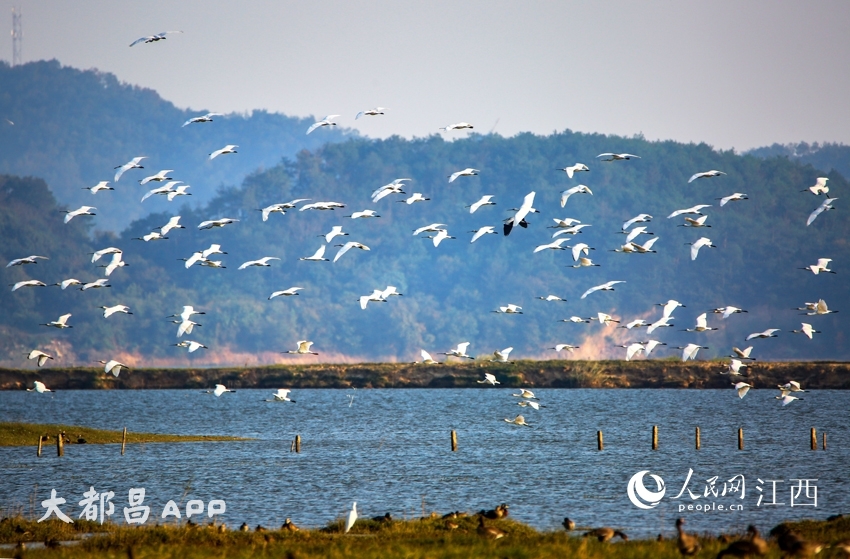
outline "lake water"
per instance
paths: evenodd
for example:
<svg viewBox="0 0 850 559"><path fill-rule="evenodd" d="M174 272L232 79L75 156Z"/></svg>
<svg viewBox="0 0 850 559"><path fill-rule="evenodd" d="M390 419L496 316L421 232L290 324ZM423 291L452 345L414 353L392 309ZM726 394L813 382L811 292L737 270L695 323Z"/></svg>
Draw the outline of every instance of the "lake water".
<svg viewBox="0 0 850 559"><path fill-rule="evenodd" d="M545 409L519 408L514 389L492 388L475 389L297 390L290 395L297 403L264 402L271 390L241 390L218 397L193 390L66 391L45 395L27 392L0 392L0 420L67 424L141 432L230 435L257 439L243 442L129 445L122 458L119 445L66 445L64 458L57 458L54 444L38 458L33 447L0 447L0 514L18 511L39 516L52 488L68 502L61 508L74 519L80 515L82 494L92 486L98 491L115 491L115 520L122 520L130 488L146 488L145 505L152 506L148 525L158 520L167 501L174 500L183 508L189 499L225 499L227 512L219 518L234 528L244 521L276 528L289 516L298 525L320 527L347 512L355 500L361 516L391 515L400 518L457 510L474 512L506 502L512 517L540 529L558 529L565 515L581 526L617 526L634 538L674 533L674 519L684 515L692 532L742 530L751 522L766 530L784 519L819 518L850 512L848 432L848 392L825 390L803 394L804 400L782 408L774 397L778 391L752 390L741 401L732 390L643 390L543 389L535 391ZM644 511L631 503L626 491L630 478L641 469L663 478L667 492L656 507ZM828 432L828 450L810 451L810 427ZM726 480L743 475L744 493L720 495ZM811 479L809 497L817 487L817 507L802 490L791 500L798 479ZM659 450L651 451L651 425L659 425ZM505 423L521 412L533 429ZM680 505L707 505L715 510L678 512ZM705 495L707 480L715 476L719 496ZM297 433L302 437L302 453L290 453L290 444ZM745 450L737 451L737 428L745 429ZM701 427L702 449L694 450L694 426ZM693 473L688 487L699 499L680 492L691 468ZM450 451L450 430L458 432L459 451ZM596 430L604 431L605 451L596 450ZM648 474L642 483L652 492L658 487ZM741 505L742 510L720 511L717 506Z"/></svg>

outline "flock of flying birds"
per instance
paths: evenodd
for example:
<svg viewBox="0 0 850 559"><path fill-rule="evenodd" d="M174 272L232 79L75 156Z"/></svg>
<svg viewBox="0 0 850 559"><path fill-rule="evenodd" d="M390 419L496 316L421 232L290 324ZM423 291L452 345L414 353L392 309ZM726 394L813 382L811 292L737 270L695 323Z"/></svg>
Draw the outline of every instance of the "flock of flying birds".
<svg viewBox="0 0 850 559"><path fill-rule="evenodd" d="M550 250L570 250L575 268L598 266L589 256L595 248L581 242L568 245L582 229L591 225L574 218L553 218L553 240L534 249L535 253ZM684 305L674 300L659 304L663 309L661 317L653 322L637 319L618 327L636 331L645 327L646 341L624 343L626 361L642 353L647 357L658 346L668 344L648 337L657 329L672 326L673 312ZM643 241L641 235L653 235L646 226L654 216L642 213L622 223L625 242L613 252L633 254L655 253L653 246L658 237ZM114 271L127 265L120 248L108 247L90 254L92 264L109 255L110 260L103 265L105 278L86 283L70 277L52 285L64 290L74 285L83 290L109 287L109 277ZM169 202L188 194L189 186L172 177L173 170L165 169L138 181L140 185L163 184L146 192L140 202L157 195L166 197ZM258 210L264 223L275 213L284 214L288 211L331 211L345 207L344 203L300 198L288 202L271 204ZM418 191L408 195L404 189L413 178L398 178L371 193L373 204L395 194L408 196L397 201L410 205L431 200ZM529 192L502 225L502 234L508 236L515 227L528 228L526 216L540 211L534 208L535 192ZM710 226L703 211L711 204L700 204L672 212L667 219L684 216L682 226L701 230ZM218 243L182 259L187 269L194 265L224 268L223 262L211 258L226 253ZM807 227L821 214L832 209L836 198L829 197L828 177L820 177L814 185L803 190L816 196L825 195L825 200L808 216ZM708 313L717 314L724 320L747 310L727 305L702 313L688 332L706 332L718 329L708 325ZM186 304L181 313L166 317L178 325L177 338L190 334L198 323L191 318L205 313ZM733 346L726 374L738 376L752 358L753 346L742 349ZM301 257L300 261L329 262L324 253L334 238L349 235L340 224L322 236L325 241L312 255ZM433 223L414 229L414 237L426 233L436 248L446 239L453 239L444 223ZM166 240L172 231L185 228L179 215L171 217L165 225L137 239L146 242ZM365 310L369 303L384 303L394 296L402 296L395 286L385 286L359 298L360 307ZM595 317L572 316L561 321L576 323L598 322L608 327L621 321L599 311ZM836 313L821 299L797 308L810 317ZM112 183L117 183L126 172L143 168L143 155L116 167ZM804 392L796 381L779 386L782 406L798 398L793 393ZM696 261L701 249L716 248L709 237L702 236L690 244L690 258ZM560 205L563 209L572 195L593 194L589 187L580 184L562 191ZM626 153L602 153L595 158L601 162L627 162L641 157ZM237 223L239 219L225 218L206 220L196 226L200 230L219 228ZM84 205L74 210L65 210L65 224L78 217L95 215L96 207ZM350 241L342 244L332 259L336 262L351 249L371 251L364 243ZM625 280L613 280L587 289L581 296L582 300L598 291L612 291ZM241 263L239 271L251 267L269 267L278 257L266 256ZM317 355L310 340L300 340L287 354ZM542 407L532 392L521 390L519 406L537 409ZM33 264L48 258L39 254L8 261L6 268ZM817 263L803 268L814 274L831 273L829 258L819 258ZM320 128L336 126L339 115L329 115L308 127L307 135ZM441 354L462 359L474 359L466 353L470 342L464 342ZM682 350L682 361L693 359L704 346L691 343L674 349ZM586 164L576 163L560 169L571 181L578 173L591 171ZM182 126L212 122L223 113L210 112L187 120ZM492 195L485 195L468 206L470 214L495 203ZM471 244L488 234L499 234L495 226L484 226L471 232ZM304 287L295 286L271 293L268 299L297 296ZM481 170L466 168L448 175L448 182L478 175ZM55 357L34 348L27 356L41 366ZM128 306L102 306L104 319L119 313L133 314ZM115 360L101 361L106 372L117 376L126 365ZM60 329L71 328L69 313L42 325ZM186 339L175 344L191 353L208 347L199 342ZM137 39L130 46L164 40L168 34L181 32L170 31ZM46 287L46 282L30 279L14 283L12 292L27 287ZM719 199L719 206L750 199L746 194L737 192ZM726 173L716 170L694 173L688 181L721 177ZM230 144L209 154L209 160L237 152L238 145ZM344 216L351 219L380 218L376 210L367 209ZM491 311L502 314L523 314L522 306L508 304ZM779 329L772 328L748 335L746 340L775 337ZM512 347L494 351L492 361L508 363ZM107 180L87 188L93 195L114 189ZM386 108L378 107L358 112L355 118L384 115ZM809 323L802 323L800 330L790 330L811 338L819 332ZM472 129L472 124L462 122L439 128L445 132ZM733 383L739 397L743 398L751 386L742 381ZM438 364L426 350L421 349L422 364ZM271 401L288 401L288 390L281 388ZM558 343L552 350L573 352L578 346ZM499 384L494 375L487 373L480 383ZM537 297L549 302L566 300L555 295ZM221 384L212 391L217 397L229 391ZM528 426L521 414L508 423ZM33 391L49 392L43 383L36 381Z"/></svg>

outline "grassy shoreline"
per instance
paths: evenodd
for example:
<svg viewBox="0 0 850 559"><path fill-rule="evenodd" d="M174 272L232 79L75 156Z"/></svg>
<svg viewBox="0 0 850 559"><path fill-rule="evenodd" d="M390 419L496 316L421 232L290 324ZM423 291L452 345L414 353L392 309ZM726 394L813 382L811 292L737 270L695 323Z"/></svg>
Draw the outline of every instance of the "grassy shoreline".
<svg viewBox="0 0 850 559"><path fill-rule="evenodd" d="M7 446L36 446L39 436L49 436L44 445L56 444L56 437L63 432L70 441L64 444L81 444L77 442L81 437L87 444L121 444L123 435L122 431L113 431L94 429L88 427L64 425L0 422L0 447ZM127 432L127 444L150 443L202 442L250 440L242 438L223 436L210 436L178 435Z"/></svg>
<svg viewBox="0 0 850 559"><path fill-rule="evenodd" d="M485 372L494 374L503 387L572 388L727 388L734 377L719 373L726 370L727 360L701 361L683 363L677 358L634 361L518 361L504 364L481 361L432 365L397 363L332 364L168 369L140 368L124 372L117 378L106 374L99 368L0 369L0 390L22 390L38 379L54 390L93 389L155 389L210 388L218 382L232 388L463 388L482 387L477 382ZM755 387L773 387L793 379L812 389L850 389L850 362L751 362L742 377Z"/></svg>
<svg viewBox="0 0 850 559"><path fill-rule="evenodd" d="M41 524L18 516L0 520L0 543L45 542L76 539L85 533L99 532L72 546L63 546L59 549L26 549L27 557L57 557L91 559L105 557L157 558L248 557L297 557L301 559L324 557L359 557L370 558L401 557L422 558L426 557L465 558L490 557L524 558L531 557L574 557L592 559L681 558L672 527L666 540L632 540L614 543L602 543L593 538L581 538L581 532L539 532L528 526L510 519L486 521L488 525L503 531L505 536L494 541L478 535L476 516L446 520L438 517L402 521L380 522L368 519L358 520L349 534L341 533L342 520L316 530L285 531L274 528L240 531L234 526L223 528L219 525L171 525L131 527L82 521L66 524L54 519ZM840 518L829 521L809 520L785 524L804 539L834 546L824 550L819 556L824 558L845 556L835 545L850 537L850 518ZM715 535L696 534L703 548L695 557L714 557L729 544ZM782 554L775 540L769 540L770 550L765 557L779 558ZM765 540L770 527L762 527Z"/></svg>

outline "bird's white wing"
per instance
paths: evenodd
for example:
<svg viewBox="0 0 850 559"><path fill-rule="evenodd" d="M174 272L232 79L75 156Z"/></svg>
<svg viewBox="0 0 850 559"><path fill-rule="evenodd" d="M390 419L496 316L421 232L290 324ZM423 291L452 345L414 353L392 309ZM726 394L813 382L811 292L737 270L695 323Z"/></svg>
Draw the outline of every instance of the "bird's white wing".
<svg viewBox="0 0 850 559"><path fill-rule="evenodd" d="M574 245L571 250L574 261L578 261L583 250L587 255L589 247L586 243L579 243Z"/></svg>
<svg viewBox="0 0 850 559"><path fill-rule="evenodd" d="M355 246L355 243L351 242L346 242L340 249L336 254L332 262L336 262L341 256L347 252L353 247Z"/></svg>
<svg viewBox="0 0 850 559"><path fill-rule="evenodd" d="M315 123L309 127L306 133L308 135L317 128L318 128L324 125L323 121L321 121Z"/></svg>
<svg viewBox="0 0 850 559"><path fill-rule="evenodd" d="M129 45L131 47L139 43L144 42L151 38L151 36L144 36L146 37L141 37L134 41Z"/></svg>
<svg viewBox="0 0 850 559"><path fill-rule="evenodd" d="M257 261L255 260L251 261L248 261L239 266L238 270L241 270L253 265L255 265Z"/></svg>
<svg viewBox="0 0 850 559"><path fill-rule="evenodd" d="M158 193L161 192L163 187L159 187L149 191L144 195L140 201L142 202L144 201L153 195Z"/></svg>
<svg viewBox="0 0 850 559"><path fill-rule="evenodd" d="M177 337L181 337L187 333L191 333L192 328L195 324L191 321L187 320L183 320L180 325L178 329Z"/></svg>
<svg viewBox="0 0 850 559"><path fill-rule="evenodd" d="M190 258L186 260L185 266L186 270L196 263L204 259L203 252L195 252Z"/></svg>
<svg viewBox="0 0 850 559"><path fill-rule="evenodd" d="M473 236L470 242L474 242L482 236L490 232L493 232L493 228L490 226L487 226L480 228Z"/></svg>
<svg viewBox="0 0 850 559"><path fill-rule="evenodd" d="M702 245L699 240L691 245L690 252L690 254L692 261L696 259L698 255L700 249Z"/></svg>
<svg viewBox="0 0 850 559"><path fill-rule="evenodd" d="M534 200L536 194L533 190L524 197L523 203L515 216L514 215L513 221L514 225L519 225L529 212L532 208Z"/></svg>
<svg viewBox="0 0 850 559"><path fill-rule="evenodd" d="M650 251L651 247L661 238L656 236L649 240L643 245L642 244L641 248L646 251Z"/></svg>
<svg viewBox="0 0 850 559"><path fill-rule="evenodd" d="M585 298L590 294L600 289L601 289L602 286L596 286L591 288L584 292L582 296L579 298L583 299Z"/></svg>
<svg viewBox="0 0 850 559"><path fill-rule="evenodd" d="M808 218L806 224L808 226L824 211L826 206L822 205L821 205L812 212Z"/></svg>
<svg viewBox="0 0 850 559"><path fill-rule="evenodd" d="M635 343L628 346L626 356L626 360L628 361L632 359L636 353L645 349L643 345L638 343Z"/></svg>

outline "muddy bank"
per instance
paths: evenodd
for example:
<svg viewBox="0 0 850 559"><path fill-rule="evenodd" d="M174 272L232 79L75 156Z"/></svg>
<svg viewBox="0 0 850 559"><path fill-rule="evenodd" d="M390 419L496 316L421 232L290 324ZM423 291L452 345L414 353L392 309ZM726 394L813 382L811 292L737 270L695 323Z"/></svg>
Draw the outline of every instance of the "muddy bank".
<svg viewBox="0 0 850 559"><path fill-rule="evenodd" d="M30 387L35 379L56 390L81 389L153 389L208 388L219 382L231 388L431 388L482 387L476 382L489 371L506 387L598 388L727 388L731 382L742 379L756 387L772 387L792 379L811 389L850 389L850 362L757 362L750 365L742 378L719 373L726 368L720 361L684 362L676 360L648 360L643 361L519 361L507 364L483 363L468 363L432 365L379 363L217 368L153 369L134 369L122 372L118 378L103 373L102 369L84 368L45 368L37 370L0 369L0 390L18 390Z"/></svg>

